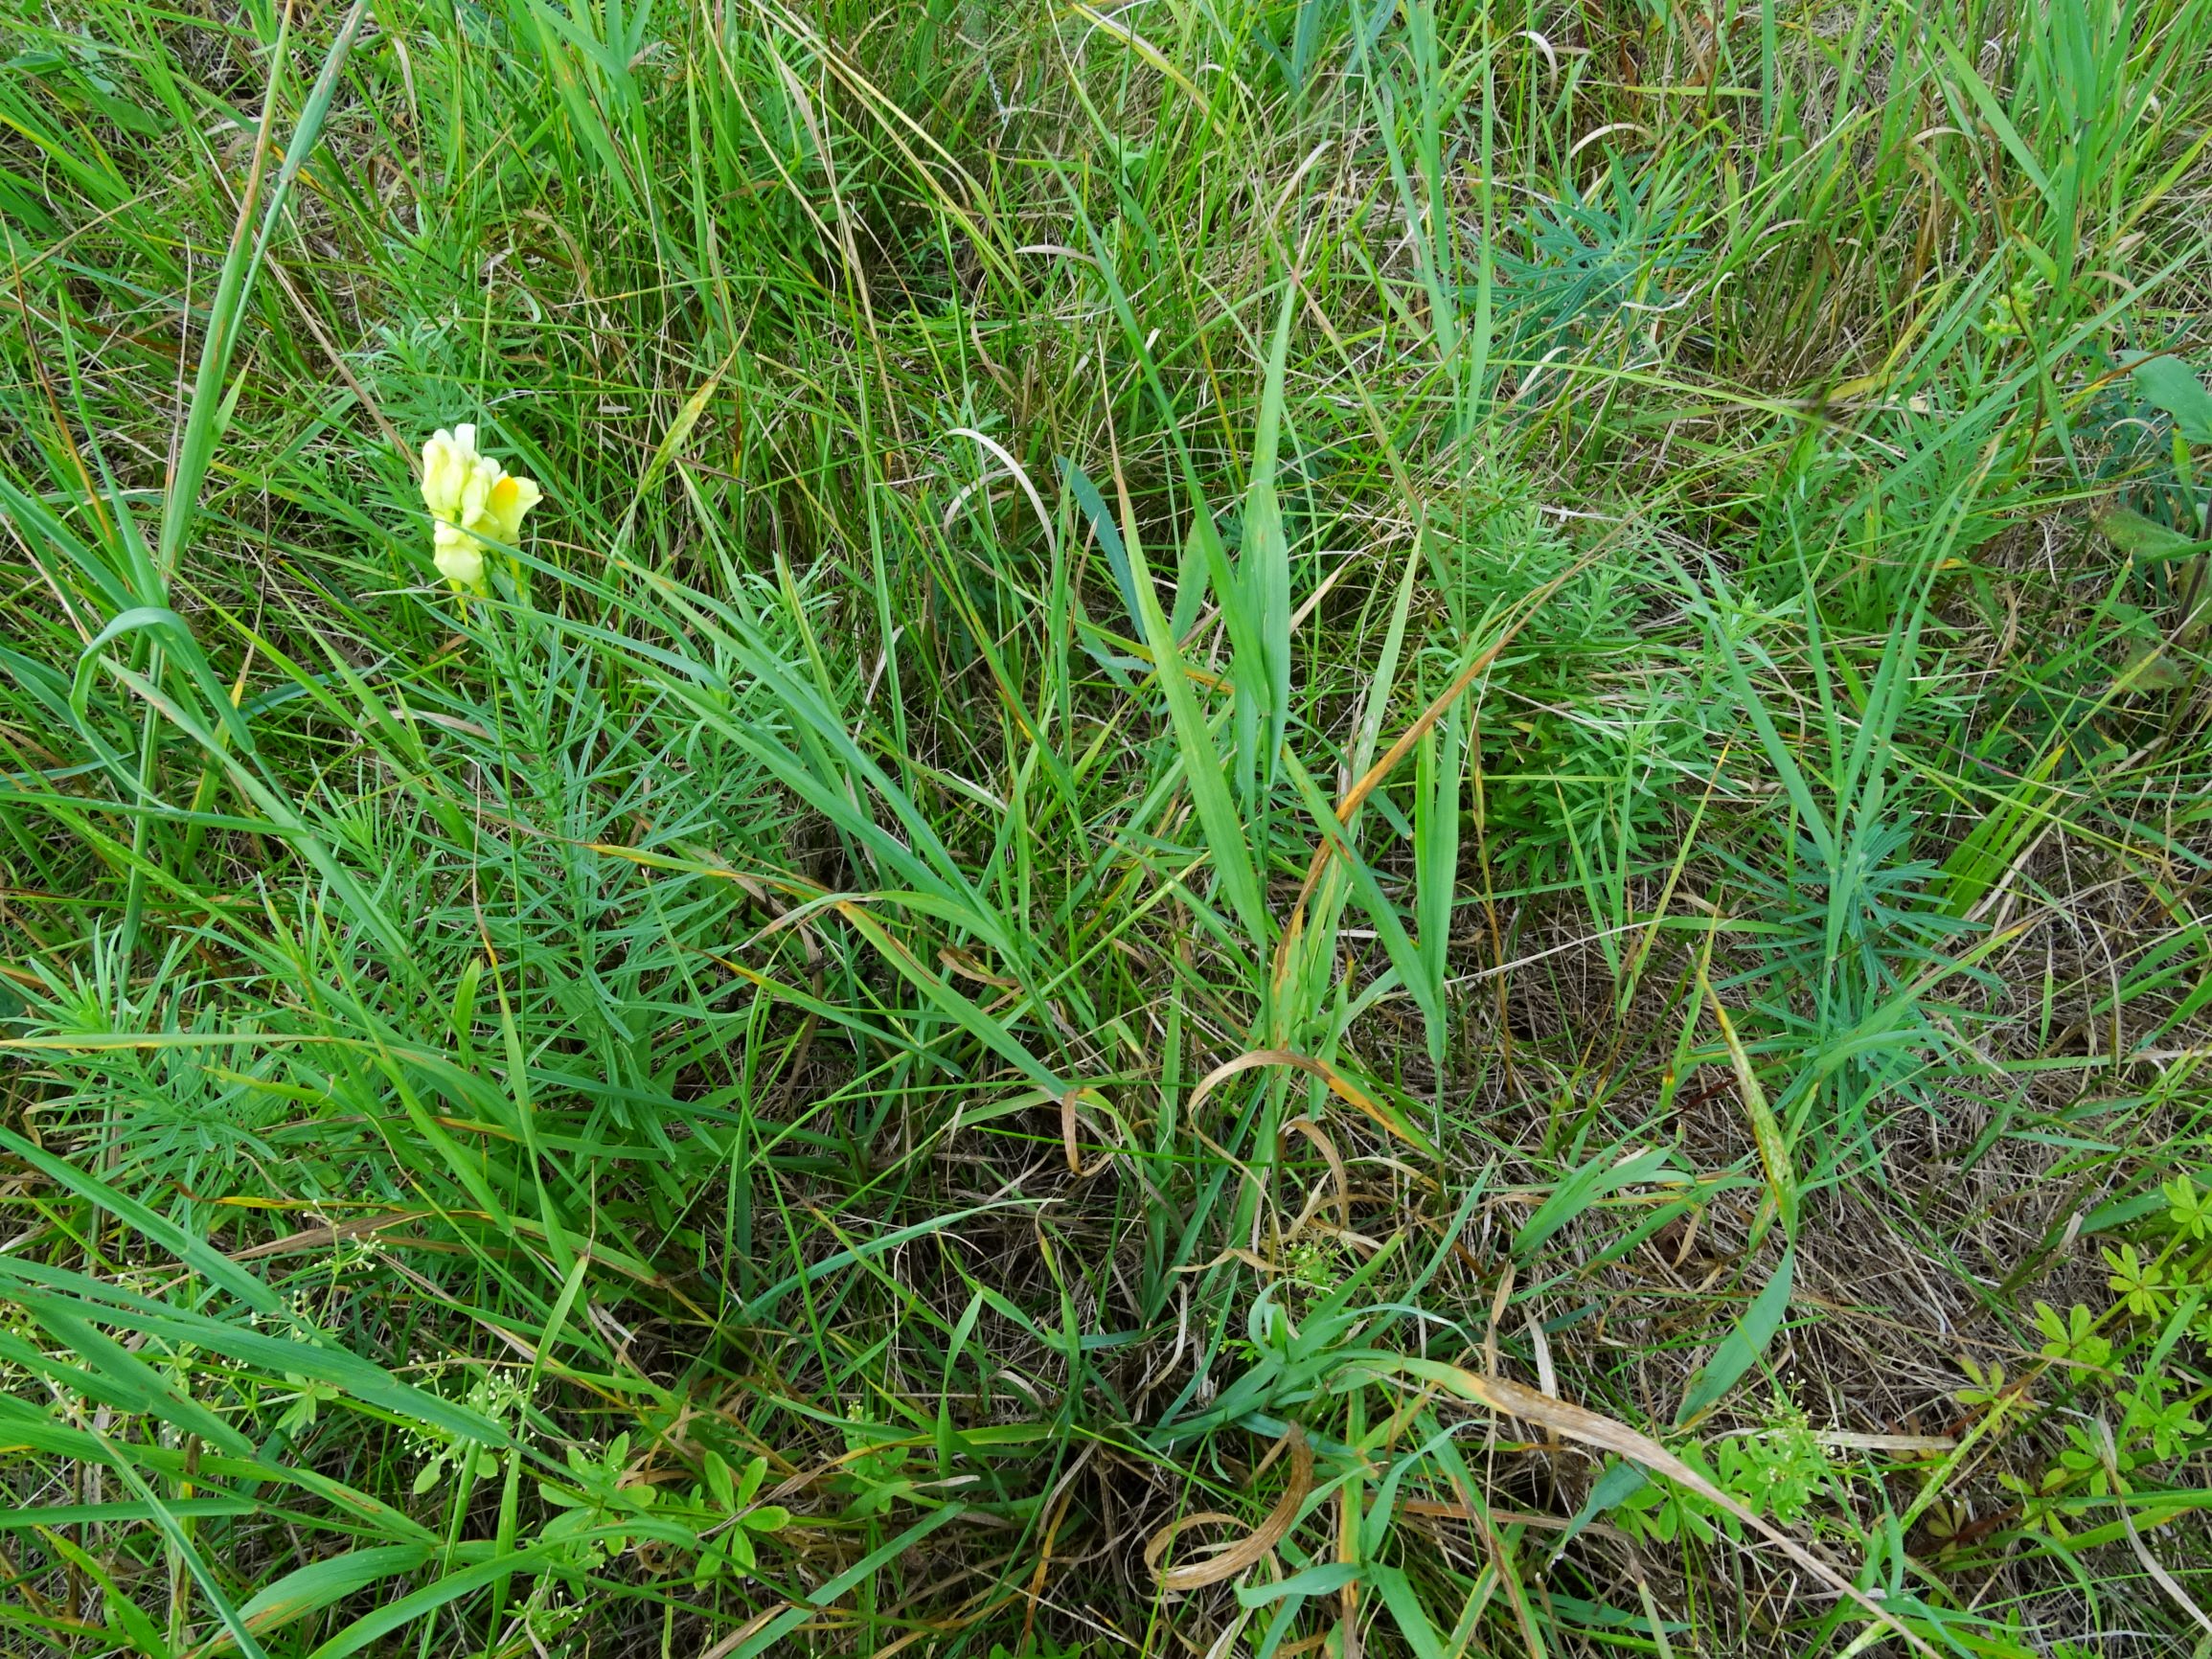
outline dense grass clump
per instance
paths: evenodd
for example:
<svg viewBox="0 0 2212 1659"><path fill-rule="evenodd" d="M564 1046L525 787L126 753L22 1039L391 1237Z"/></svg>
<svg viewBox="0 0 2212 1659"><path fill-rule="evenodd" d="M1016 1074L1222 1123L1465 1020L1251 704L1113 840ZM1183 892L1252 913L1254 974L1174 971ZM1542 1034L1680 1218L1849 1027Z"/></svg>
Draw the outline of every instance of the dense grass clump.
<svg viewBox="0 0 2212 1659"><path fill-rule="evenodd" d="M187 7L17 3L0 47L0 1652L278 1658L878 1655L2202 1654L2212 1634L2212 755L2204 611L2212 523L2212 3L1671 8L1251 0L1058 9L973 0ZM417 476L426 437L459 424L545 495L470 592L441 580Z"/></svg>

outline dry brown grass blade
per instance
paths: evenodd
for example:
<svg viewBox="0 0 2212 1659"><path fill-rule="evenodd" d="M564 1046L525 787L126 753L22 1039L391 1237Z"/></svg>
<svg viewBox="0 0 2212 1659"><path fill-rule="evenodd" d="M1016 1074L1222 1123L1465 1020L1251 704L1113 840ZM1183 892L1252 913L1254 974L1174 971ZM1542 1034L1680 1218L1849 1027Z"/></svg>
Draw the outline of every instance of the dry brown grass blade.
<svg viewBox="0 0 2212 1659"><path fill-rule="evenodd" d="M1081 1160L1077 1136L1078 1125L1077 1103L1086 1094L1104 1104L1105 1101L1095 1088L1085 1085L1067 1090L1060 1099L1060 1126L1063 1148L1070 1172L1081 1179L1097 1174L1112 1162L1116 1152L1108 1149L1087 1168Z"/></svg>
<svg viewBox="0 0 2212 1659"><path fill-rule="evenodd" d="M1541 607L1566 584L1596 562L1606 549L1601 545L1528 597L1491 647L1480 652L1398 738L1391 746L1345 794L1334 811L1340 825L1348 825L1362 804L1416 746L1421 739L1494 663ZM1280 989L1288 973L1291 954L1303 930L1305 910L1326 868L1334 841L1326 833L1316 842L1302 887L1277 946L1273 980Z"/></svg>
<svg viewBox="0 0 2212 1659"><path fill-rule="evenodd" d="M424 1209L411 1209L376 1216L372 1216L308 1228L283 1238L229 1253L229 1260L241 1262L326 1248L347 1239L373 1236L439 1213Z"/></svg>
<svg viewBox="0 0 2212 1659"><path fill-rule="evenodd" d="M1397 1506L1398 1512L1416 1517L1454 1519L1562 1532L1575 1525L1570 1518L1515 1510L1492 1509L1481 1511L1469 1503L1413 1499L1402 1499ZM1589 1522L1575 1530L1580 1534L1623 1542L1634 1542L1630 1535L1603 1522Z"/></svg>
<svg viewBox="0 0 2212 1659"><path fill-rule="evenodd" d="M1024 1594L1027 1604L1024 1611L1021 1646L1024 1650L1030 1647L1037 1610L1039 1605L1053 1557L1054 1545L1074 1495L1073 1483L1063 1482L1060 1497L1051 1515L1038 1549L1038 1558Z"/></svg>
<svg viewBox="0 0 2212 1659"><path fill-rule="evenodd" d="M1915 1649L1937 1659L1936 1650L1874 1599L1793 1539L1718 1487L1654 1441L1609 1417L1560 1400L1501 1377L1487 1377L1444 1362L1402 1358L1391 1361L1386 1369L1432 1385L1498 1413L1536 1424L1562 1437L1615 1453L1665 1477L1736 1517L1833 1590L1860 1606L1868 1615L1907 1641Z"/></svg>
<svg viewBox="0 0 2212 1659"><path fill-rule="evenodd" d="M1318 1149L1332 1171L1334 1182L1334 1196L1341 1227L1348 1232L1351 1226L1348 1178L1342 1156L1325 1131L1310 1118L1299 1116L1283 1125L1278 1136L1278 1152L1293 1133L1304 1136ZM1302 1227L1305 1218L1302 1215L1299 1221Z"/></svg>
<svg viewBox="0 0 2212 1659"><path fill-rule="evenodd" d="M300 318L323 351L328 361L411 471L420 469L421 461L414 447L386 416L378 402L362 384L281 261L272 257L263 261L263 267L277 282Z"/></svg>
<svg viewBox="0 0 2212 1659"><path fill-rule="evenodd" d="M2133 1552L2153 1579L2176 1605L2188 1614L2205 1632L2212 1633L2212 1620L2167 1569L2150 1551L2134 1522L2128 1504L2124 1502L2116 1506ZM2096 1420L2100 1455L2108 1474L2117 1489L2121 1489L2116 1448L2109 1424L2100 1416Z"/></svg>
<svg viewBox="0 0 2212 1659"><path fill-rule="evenodd" d="M1158 1559L1179 1534L1200 1524L1235 1521L1235 1517L1216 1511L1205 1511L1179 1518L1157 1531L1145 1546L1144 1557L1159 1587L1169 1591L1185 1591L1221 1582L1236 1576L1269 1553L1289 1532L1312 1486L1312 1455L1301 1426L1292 1422L1277 1449L1287 1445L1292 1462L1289 1485L1269 1513L1249 1535L1207 1560L1161 1570Z"/></svg>
<svg viewBox="0 0 2212 1659"><path fill-rule="evenodd" d="M800 1604L788 1602L776 1602L701 1652L698 1659L725 1659L750 1638L789 1608Z"/></svg>
<svg viewBox="0 0 2212 1659"><path fill-rule="evenodd" d="M1210 1071L1194 1091L1185 1109L1194 1120L1205 1098L1220 1083L1243 1072L1274 1065L1289 1066L1321 1079L1331 1092L1354 1106L1388 1132L1431 1157L1436 1150L1419 1132L1398 1121L1394 1115L1321 1059L1282 1049L1250 1050Z"/></svg>

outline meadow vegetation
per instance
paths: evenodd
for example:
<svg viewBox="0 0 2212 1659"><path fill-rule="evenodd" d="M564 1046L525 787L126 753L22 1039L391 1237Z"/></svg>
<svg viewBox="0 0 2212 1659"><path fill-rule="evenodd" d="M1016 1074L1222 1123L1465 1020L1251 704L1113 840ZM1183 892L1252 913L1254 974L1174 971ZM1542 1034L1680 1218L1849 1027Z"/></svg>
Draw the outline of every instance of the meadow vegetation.
<svg viewBox="0 0 2212 1659"><path fill-rule="evenodd" d="M2212 524L2212 5L2205 0L1636 1L1083 0L9 0L0 33L0 1651L27 1654L456 1659L1722 1654L2192 1655L2212 1651L2212 698L2204 608ZM459 424L544 497L457 587L419 489L425 439Z"/></svg>

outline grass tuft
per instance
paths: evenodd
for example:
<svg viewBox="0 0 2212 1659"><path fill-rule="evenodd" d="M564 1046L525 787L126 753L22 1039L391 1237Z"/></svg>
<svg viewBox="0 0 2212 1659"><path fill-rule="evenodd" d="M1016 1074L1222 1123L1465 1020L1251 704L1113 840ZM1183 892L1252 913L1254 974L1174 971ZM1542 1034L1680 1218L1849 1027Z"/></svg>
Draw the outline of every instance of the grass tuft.
<svg viewBox="0 0 2212 1659"><path fill-rule="evenodd" d="M2212 1633L2212 935L2206 934L2212 6L2199 0L1690 9L1331 5L437 4L171 10L80 0L11 12L0 47L0 1650L191 1659L1408 1654L2188 1654ZM441 581L417 479L422 439L460 422L546 495L477 595Z"/></svg>

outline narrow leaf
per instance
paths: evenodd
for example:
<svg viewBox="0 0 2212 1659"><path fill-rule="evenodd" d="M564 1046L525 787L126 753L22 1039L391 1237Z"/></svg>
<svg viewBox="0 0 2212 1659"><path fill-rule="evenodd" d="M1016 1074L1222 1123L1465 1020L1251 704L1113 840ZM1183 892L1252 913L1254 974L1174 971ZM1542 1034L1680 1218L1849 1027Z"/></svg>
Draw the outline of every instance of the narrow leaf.
<svg viewBox="0 0 2212 1659"><path fill-rule="evenodd" d="M1687 1426L1716 1405L1761 1358L1787 1316L1793 1278L1794 1247L1786 1249L1779 1266L1733 1329L1691 1380L1676 1419L1677 1426Z"/></svg>

